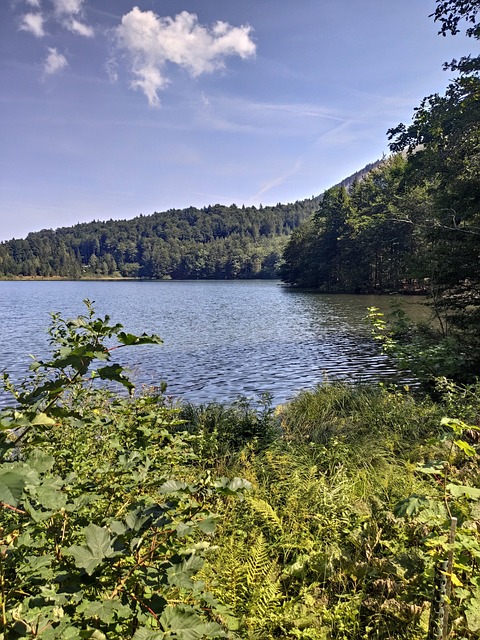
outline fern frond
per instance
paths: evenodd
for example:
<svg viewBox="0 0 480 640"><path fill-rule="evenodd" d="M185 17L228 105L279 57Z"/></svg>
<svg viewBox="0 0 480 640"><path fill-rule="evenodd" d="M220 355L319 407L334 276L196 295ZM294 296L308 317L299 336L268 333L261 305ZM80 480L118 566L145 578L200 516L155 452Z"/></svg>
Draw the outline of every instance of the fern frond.
<svg viewBox="0 0 480 640"><path fill-rule="evenodd" d="M283 533L282 523L279 517L271 505L266 500L250 497L248 499L248 503L256 515L260 517L266 525L277 533Z"/></svg>
<svg viewBox="0 0 480 640"><path fill-rule="evenodd" d="M246 574L247 584L251 590L255 585L265 579L269 573L271 566L271 562L269 557L267 544L262 533L260 533L250 550L247 560L247 572Z"/></svg>

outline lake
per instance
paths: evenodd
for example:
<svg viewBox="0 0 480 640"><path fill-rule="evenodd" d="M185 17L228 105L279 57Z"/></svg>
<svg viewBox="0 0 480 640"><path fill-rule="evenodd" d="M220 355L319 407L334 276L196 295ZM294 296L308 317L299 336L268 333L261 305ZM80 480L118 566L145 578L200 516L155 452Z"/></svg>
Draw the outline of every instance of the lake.
<svg viewBox="0 0 480 640"><path fill-rule="evenodd" d="M0 286L0 371L7 370L16 381L27 371L30 360L28 354L43 357L48 353L48 337L46 330L50 322L49 312L58 311L65 317L72 317L84 312L83 298L94 301L95 310L101 315L109 314L114 321L122 323L127 331L157 333L164 339L164 345L126 348L118 352L118 360L130 367L136 385L158 385L163 379L168 384L167 395L198 403L212 401L231 402L241 395L253 398L264 392L272 393L274 404L283 403L301 390L312 388L326 378L359 381L392 380L396 375L394 367L370 338L370 330L365 318L369 305L388 311L391 296L326 295L288 289L275 281L1 281ZM425 315L425 311L416 298L402 299L413 314ZM3 393L0 403L6 404Z"/></svg>

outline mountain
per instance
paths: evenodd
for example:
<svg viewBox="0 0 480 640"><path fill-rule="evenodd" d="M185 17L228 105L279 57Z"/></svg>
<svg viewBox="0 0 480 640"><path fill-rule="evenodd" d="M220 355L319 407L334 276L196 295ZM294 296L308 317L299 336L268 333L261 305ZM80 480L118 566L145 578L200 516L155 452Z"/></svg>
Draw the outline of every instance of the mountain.
<svg viewBox="0 0 480 640"><path fill-rule="evenodd" d="M340 182L335 185L337 187L344 187L348 190L357 182L367 176L370 172L376 168L385 161L385 158L382 158L366 165L366 166L352 174L352 175L344 179Z"/></svg>

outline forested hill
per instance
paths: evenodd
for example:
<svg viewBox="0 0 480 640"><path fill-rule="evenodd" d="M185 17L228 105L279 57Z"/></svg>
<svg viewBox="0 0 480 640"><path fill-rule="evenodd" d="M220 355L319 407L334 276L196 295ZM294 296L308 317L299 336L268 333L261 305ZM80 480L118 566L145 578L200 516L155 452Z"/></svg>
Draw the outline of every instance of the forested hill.
<svg viewBox="0 0 480 640"><path fill-rule="evenodd" d="M31 233L24 239L13 239L0 244L0 277L117 277L170 278L176 279L276 277L283 250L290 234L317 209L320 198L316 197L290 204L262 207L244 207L215 205L199 209L193 207L181 210L172 210L147 216L140 216L130 220L84 223L69 227Z"/></svg>
<svg viewBox="0 0 480 640"><path fill-rule="evenodd" d="M354 186L358 182L369 174L369 173L380 165L385 161L385 158L382 158L366 165L366 166L341 181L335 186L340 187L344 187L348 190Z"/></svg>
<svg viewBox="0 0 480 640"><path fill-rule="evenodd" d="M471 369L478 376L480 361L480 56L467 55L444 66L455 75L442 95L436 93L425 97L415 111L410 125L400 124L387 132L393 154L347 188L340 185L326 191L314 216L293 232L285 251L281 278L290 285L311 288L324 292L428 292L444 339L458 339L454 354L472 362L473 353L475 362ZM440 33L456 35L466 24L466 34L480 42L480 1L470 2L449 0L439 2L434 17L441 26ZM432 375L446 375L448 357L444 355L443 365Z"/></svg>

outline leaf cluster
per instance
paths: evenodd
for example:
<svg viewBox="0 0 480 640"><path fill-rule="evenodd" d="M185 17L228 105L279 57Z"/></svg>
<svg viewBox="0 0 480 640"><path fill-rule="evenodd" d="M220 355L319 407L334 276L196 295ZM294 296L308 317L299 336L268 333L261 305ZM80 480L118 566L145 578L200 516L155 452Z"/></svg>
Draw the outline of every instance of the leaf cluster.
<svg viewBox="0 0 480 640"><path fill-rule="evenodd" d="M54 313L50 332L53 352L51 360L33 361L33 376L17 389L9 385L17 404L1 412L3 450L0 472L0 636L6 640L17 638L79 638L139 639L227 637L226 610L206 590L202 582L194 578L203 565L218 518L211 507L225 496L236 496L249 486L241 479L214 479L201 473L192 475L190 465L195 456L189 436L177 430L181 423L176 409L167 405L162 396L128 398L96 384L98 380L134 389L124 369L110 360L120 347L162 343L157 336L126 334L120 324L111 324L109 317L98 318L87 300L87 313L69 321Z"/></svg>

